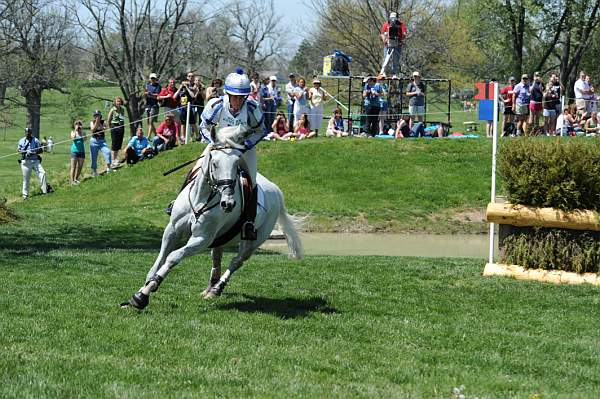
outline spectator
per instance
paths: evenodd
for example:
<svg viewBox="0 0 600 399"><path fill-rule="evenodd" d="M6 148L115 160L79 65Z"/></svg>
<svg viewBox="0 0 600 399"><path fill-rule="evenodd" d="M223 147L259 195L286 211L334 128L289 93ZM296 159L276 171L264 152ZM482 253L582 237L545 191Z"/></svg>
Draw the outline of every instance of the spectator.
<svg viewBox="0 0 600 399"><path fill-rule="evenodd" d="M535 72L533 82L530 87L530 99L529 110L530 108L529 123L533 126L533 130L539 126L539 120L543 110L543 100L545 89L545 84L541 79L540 72Z"/></svg>
<svg viewBox="0 0 600 399"><path fill-rule="evenodd" d="M513 95L514 97L514 87L516 83L516 79L514 77L510 77L508 81L508 85L500 90L501 99L503 103L504 107L502 128L503 136L509 134L509 128L512 132L513 128L508 124L514 124Z"/></svg>
<svg viewBox="0 0 600 399"><path fill-rule="evenodd" d="M93 119L90 123L90 129L92 137L90 140L90 148L91 164L92 176L94 177L98 176L97 169L97 164L98 152L101 152L104 158L106 165L106 173L111 172L111 152L108 147L105 140L105 133L107 129L100 110L96 110L93 114Z"/></svg>
<svg viewBox="0 0 600 399"><path fill-rule="evenodd" d="M388 90L387 84L384 81L384 76L380 74L377 78L377 83L376 85L380 87L383 95L379 97L380 105L380 112L378 120L379 122L379 134L382 135L385 133L385 122L387 114L388 106L388 102L387 98Z"/></svg>
<svg viewBox="0 0 600 399"><path fill-rule="evenodd" d="M156 135L153 140L154 153L158 153L160 151L169 150L175 147L179 142L179 125L175 121L174 114L169 112L165 116L165 120L161 123L157 129Z"/></svg>
<svg viewBox="0 0 600 399"><path fill-rule="evenodd" d="M277 111L277 106L281 99L278 85L276 76L270 76L269 81L265 88L264 109L265 127L270 131L272 126L274 122Z"/></svg>
<svg viewBox="0 0 600 399"><path fill-rule="evenodd" d="M154 73L149 74L149 83L146 84L144 90L145 94L146 106L145 105L146 122L148 126L148 132L147 134L149 138L153 133L156 133L156 128L154 124L157 120L159 109L158 96L162 89L157 79L157 75Z"/></svg>
<svg viewBox="0 0 600 399"><path fill-rule="evenodd" d="M70 133L70 138L73 140L70 151L71 155L70 166L70 172L69 176L71 185L76 185L80 184L79 178L82 170L85 158L85 144L84 146L85 135L83 131L83 127L82 121L75 121L74 128Z"/></svg>
<svg viewBox="0 0 600 399"><path fill-rule="evenodd" d="M175 88L175 79L170 77L167 87L162 88L157 98L159 102L163 108L165 113L172 113L176 123L180 122L179 114L177 109L178 107L178 102L175 96L176 91Z"/></svg>
<svg viewBox="0 0 600 399"><path fill-rule="evenodd" d="M406 94L409 98L409 113L411 116L411 125L414 123L415 119L420 122L424 122L425 108L425 101L426 89L425 84L421 80L420 72L416 71L412 75L412 80L407 86L407 92Z"/></svg>
<svg viewBox="0 0 600 399"><path fill-rule="evenodd" d="M303 113L308 113L308 92L306 86L305 79L301 77L298 81L298 86L294 88L293 93L295 98L294 109L294 120L298 121L300 117Z"/></svg>
<svg viewBox="0 0 600 399"><path fill-rule="evenodd" d="M391 58L392 64L391 70L392 72L392 79L397 79L397 76L399 69L403 43L407 33L406 26L403 22L398 19L396 12L390 12L389 20L384 23L380 31L380 37L384 45L384 59L380 73L380 75L385 76L385 69Z"/></svg>
<svg viewBox="0 0 600 399"><path fill-rule="evenodd" d="M199 91L194 84L194 74L190 71L185 78L187 79L182 81L180 86L175 94L175 98L179 104L178 111L180 115L182 127L180 129L180 135L179 140L182 144L186 142L186 138L188 134L187 130L188 112L188 103L190 107L189 121L192 138L197 131L196 122L196 116L194 109L191 105L195 101Z"/></svg>
<svg viewBox="0 0 600 399"><path fill-rule="evenodd" d="M306 113L302 113L299 118L294 131L295 136L297 140L308 139L316 136L316 131L311 131L310 127L310 123L308 115Z"/></svg>
<svg viewBox="0 0 600 399"><path fill-rule="evenodd" d="M152 146L148 138L144 137L143 129L139 126L136 131L136 135L130 139L126 148L126 162L130 165L135 164L140 161L144 159L152 158L154 154Z"/></svg>
<svg viewBox="0 0 600 399"><path fill-rule="evenodd" d="M557 129L556 134L562 136L575 136L575 127L578 123L576 113L577 115L577 107L569 106L564 108L563 113L558 117L557 122Z"/></svg>
<svg viewBox="0 0 600 399"><path fill-rule="evenodd" d="M289 129L287 118L286 119L284 112L278 111L276 115L276 120L271 124L272 132L267 137L268 139L273 140L285 140L285 136L289 133Z"/></svg>
<svg viewBox="0 0 600 399"><path fill-rule="evenodd" d="M289 74L289 82L286 84L287 102L288 124L290 132L293 130L294 122L294 111L295 97L293 93L294 90L297 86L296 79L294 74Z"/></svg>
<svg viewBox="0 0 600 399"><path fill-rule="evenodd" d="M365 109L367 125L366 129L366 133L371 136L377 135L378 131L378 124L380 109L380 101L379 99L383 94L381 87L376 84L376 78L371 76L367 78L367 82L363 91L364 109Z"/></svg>
<svg viewBox="0 0 600 399"><path fill-rule="evenodd" d="M31 172L34 171L40 180L41 189L44 194L48 194L48 186L46 180L46 175L41 163L41 158L39 154L43 152L41 144L39 140L33 136L33 132L31 128L25 128L25 136L19 140L17 149L21 156L21 160L19 160L23 176L22 195L25 201L29 196L29 191Z"/></svg>
<svg viewBox="0 0 600 399"><path fill-rule="evenodd" d="M410 120L410 115L405 114L401 116L396 125L395 137L396 139L408 137L411 137Z"/></svg>
<svg viewBox="0 0 600 399"><path fill-rule="evenodd" d="M554 73L552 73L549 82L548 86L555 94L556 99L555 102L556 116L561 115L562 111L561 97L564 92L564 86L560 82L558 76Z"/></svg>
<svg viewBox="0 0 600 399"><path fill-rule="evenodd" d="M589 135L594 136L598 133L597 112L592 112L590 118L587 119L584 125L584 130L586 134L586 135L591 136Z"/></svg>
<svg viewBox="0 0 600 399"><path fill-rule="evenodd" d="M206 93L206 89L199 77L194 77L194 85L198 91L196 97L192 101L192 106L195 117L194 121L194 128L196 128L196 121L199 123L200 116L204 110L204 106ZM198 130L196 130L197 134L194 140L199 141L201 136Z"/></svg>
<svg viewBox="0 0 600 399"><path fill-rule="evenodd" d="M514 87L513 104L513 110L515 111L517 123L517 135L523 135L526 130L529 111L530 95L530 91L529 78L527 74L522 74L521 82Z"/></svg>
<svg viewBox="0 0 600 399"><path fill-rule="evenodd" d="M344 128L344 121L342 117L342 113L340 109L336 108L333 112L333 116L329 120L326 132L326 137L345 137L349 135Z"/></svg>
<svg viewBox="0 0 600 399"><path fill-rule="evenodd" d="M576 101L575 102L578 112L582 114L588 110L588 103L586 100L592 92L590 91L589 83L586 79L586 73L581 70L579 79L575 82L574 87L575 97Z"/></svg>
<svg viewBox="0 0 600 399"><path fill-rule="evenodd" d="M310 105L310 123L317 136L323 121L323 102L327 97L326 93L321 87L321 81L318 79L313 79L313 88L310 89L308 93Z"/></svg>
<svg viewBox="0 0 600 399"><path fill-rule="evenodd" d="M544 93L543 102L544 131L545 135L554 135L556 131L556 118L557 120L556 108L557 92L553 88L552 83L553 82L549 81L549 85Z"/></svg>
<svg viewBox="0 0 600 399"><path fill-rule="evenodd" d="M108 114L107 120L108 118L111 135L111 144L112 166L117 168L120 164L118 159L119 153L122 147L124 136L124 117L125 109L123 106L123 99L120 97L116 97L113 102L113 105Z"/></svg>
<svg viewBox="0 0 600 399"><path fill-rule="evenodd" d="M591 82L591 77L590 75L586 75L586 80L585 80L589 90L589 94L585 95L586 103L586 111L589 113L596 112L597 110L597 96L595 92L595 89Z"/></svg>
<svg viewBox="0 0 600 399"><path fill-rule="evenodd" d="M260 98L260 94L261 84L259 75L257 72L253 72L251 76L250 89L250 94L248 98L257 102L261 105L262 102Z"/></svg>
<svg viewBox="0 0 600 399"><path fill-rule="evenodd" d="M222 89L223 82L220 78L216 78L211 81L211 85L206 89L206 99L207 103L210 99L222 97L224 93L223 92L223 87Z"/></svg>
<svg viewBox="0 0 600 399"><path fill-rule="evenodd" d="M50 153L54 152L53 151L54 144L52 136L49 136L46 142L46 151Z"/></svg>

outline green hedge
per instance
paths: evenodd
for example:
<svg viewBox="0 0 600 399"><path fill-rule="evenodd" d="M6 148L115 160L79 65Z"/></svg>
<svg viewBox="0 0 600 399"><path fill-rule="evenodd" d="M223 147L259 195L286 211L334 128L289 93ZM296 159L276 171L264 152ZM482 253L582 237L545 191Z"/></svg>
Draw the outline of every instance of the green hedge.
<svg viewBox="0 0 600 399"><path fill-rule="evenodd" d="M514 264L527 268L541 268L549 270L561 270L579 273L589 272L598 273L600 269L600 234L596 232L586 232L571 230L536 228L526 228L507 237L503 242L499 263Z"/></svg>
<svg viewBox="0 0 600 399"><path fill-rule="evenodd" d="M565 210L583 209L600 210L600 140L594 139L546 138L518 138L505 143L500 150L498 160L498 169L507 198L511 203L542 207L553 207Z"/></svg>

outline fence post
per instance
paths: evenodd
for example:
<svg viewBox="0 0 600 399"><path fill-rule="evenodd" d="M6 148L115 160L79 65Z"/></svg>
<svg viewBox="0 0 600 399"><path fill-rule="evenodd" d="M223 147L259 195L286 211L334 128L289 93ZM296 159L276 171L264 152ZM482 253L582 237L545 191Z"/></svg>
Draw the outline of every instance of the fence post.
<svg viewBox="0 0 600 399"><path fill-rule="evenodd" d="M187 105L186 122L186 127L185 144L188 144L189 142L189 136L190 124L189 124L191 108L191 102L188 101Z"/></svg>

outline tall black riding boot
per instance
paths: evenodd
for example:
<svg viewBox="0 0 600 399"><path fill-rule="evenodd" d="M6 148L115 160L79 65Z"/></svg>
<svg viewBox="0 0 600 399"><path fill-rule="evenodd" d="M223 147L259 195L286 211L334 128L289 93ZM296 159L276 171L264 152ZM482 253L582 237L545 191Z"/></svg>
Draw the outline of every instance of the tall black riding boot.
<svg viewBox="0 0 600 399"><path fill-rule="evenodd" d="M251 194L250 199L250 203L247 209L245 216L245 221L242 227L241 238L243 240L253 241L257 240L257 233L256 229L254 225L255 220L257 211L257 187L254 187Z"/></svg>

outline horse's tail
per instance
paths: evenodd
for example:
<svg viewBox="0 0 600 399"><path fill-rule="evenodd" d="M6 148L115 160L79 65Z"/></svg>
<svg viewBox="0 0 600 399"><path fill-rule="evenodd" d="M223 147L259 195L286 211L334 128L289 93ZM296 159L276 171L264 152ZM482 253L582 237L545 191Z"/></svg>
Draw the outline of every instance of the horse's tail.
<svg viewBox="0 0 600 399"><path fill-rule="evenodd" d="M304 257L304 251L300 237L297 230L295 222L287 212L285 205L283 193L279 189L279 194L281 202L281 205L278 217L278 222L285 235L289 253L289 257L293 259L299 260Z"/></svg>

